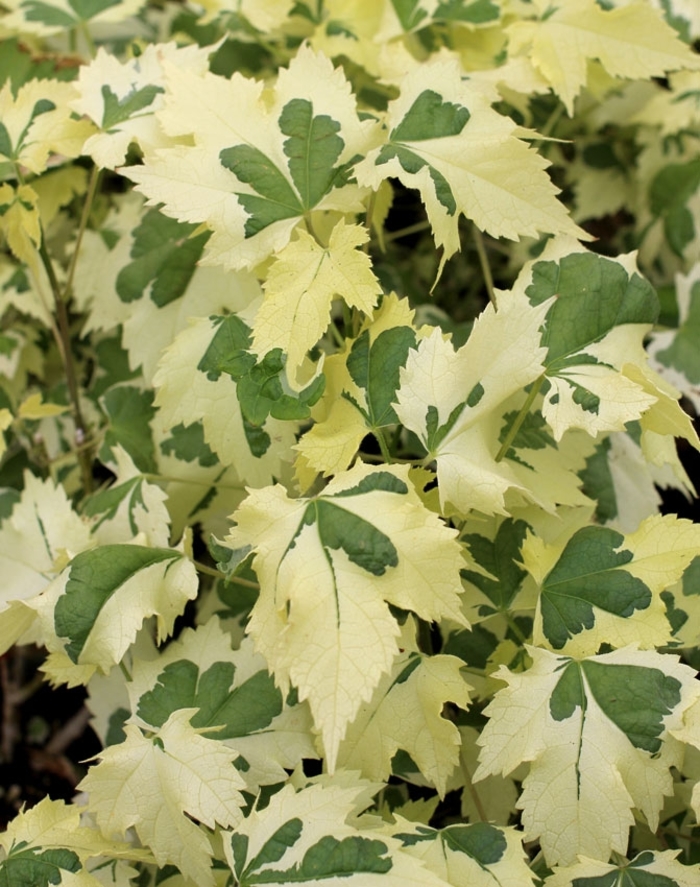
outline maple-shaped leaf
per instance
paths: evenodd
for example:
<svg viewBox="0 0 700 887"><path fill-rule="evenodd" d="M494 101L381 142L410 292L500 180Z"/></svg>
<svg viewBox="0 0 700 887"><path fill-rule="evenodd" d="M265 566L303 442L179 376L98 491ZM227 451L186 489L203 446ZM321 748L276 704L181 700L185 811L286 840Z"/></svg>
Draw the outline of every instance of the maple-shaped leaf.
<svg viewBox="0 0 700 887"><path fill-rule="evenodd" d="M658 316L658 299L652 286L622 259L616 261L586 251L561 253L567 246L552 242L549 253L524 268L515 288L524 287L531 304L536 305L553 297L544 328L542 343L548 350L544 362L546 375L542 412L558 442L566 429L581 428L593 436L603 431L622 431L626 423L638 419L655 401L655 397L625 372L626 366L647 364L642 341Z"/></svg>
<svg viewBox="0 0 700 887"><path fill-rule="evenodd" d="M503 667L495 675L506 682L484 712L490 718L479 739L482 749L475 781L495 772L509 773L524 760L532 762L517 806L522 809L526 840L539 839L549 865L571 865L580 854L606 860L612 851L625 854L629 829L633 823L632 807L642 812L651 829L655 831L664 795L672 792L671 766L678 766L683 751L671 733L682 726L684 713L700 695L693 669L679 663L677 657L629 648L576 660L530 646L526 647L534 663L525 673L514 673Z"/></svg>
<svg viewBox="0 0 700 887"><path fill-rule="evenodd" d="M221 743L203 736L188 723L197 709L177 709L158 730L147 735L135 724L124 725L126 739L119 744L110 746L99 754L99 763L93 766L78 787L89 796L88 808L105 834L123 834L132 827L143 844L150 849L159 865L176 865L184 875L203 887L215 884L210 867L212 851L208 835L188 817L213 829L217 823L224 827L236 826L242 817L243 796L239 793L245 784L234 763L238 754Z"/></svg>
<svg viewBox="0 0 700 887"><path fill-rule="evenodd" d="M145 618L156 615L158 640L166 639L172 632L175 620L188 602L196 597L198 585L197 575L193 563L179 551L167 548L150 548L133 544L108 544L80 553L42 595L28 603L37 611L47 636L46 642L50 652L67 656L66 675L70 674L70 662L77 666L76 674L81 676L99 669L105 673L121 660L132 643Z"/></svg>
<svg viewBox="0 0 700 887"><path fill-rule="evenodd" d="M0 185L0 231L12 252L21 262L25 262L32 270L37 271L37 251L42 241L40 220L38 208L38 195L30 185L21 185L16 189L6 182Z"/></svg>
<svg viewBox="0 0 700 887"><path fill-rule="evenodd" d="M444 705L449 701L463 708L468 707L470 687L459 672L464 662L453 655L423 656L414 649L400 654L395 660L390 672L382 678L370 701L362 705L358 714L348 728L338 752L338 765L351 770L359 769L366 778L385 781L390 776L392 759L399 749L408 753L426 779L436 787L440 796L444 796L448 779L459 760L460 736L456 726L442 716ZM408 645L415 648L413 640L409 636Z"/></svg>
<svg viewBox="0 0 700 887"><path fill-rule="evenodd" d="M534 631L534 643L546 643L573 656L592 655L604 644L618 647L634 643L644 649L664 646L671 640L671 627L665 617L661 592L676 584L696 556L700 546L700 526L671 515L653 515L644 521L636 531L626 536L610 528L591 525L578 530L567 542L552 546L545 545L536 536L530 536L521 549L522 563L539 584L539 595Z"/></svg>
<svg viewBox="0 0 700 887"><path fill-rule="evenodd" d="M97 165L112 169L124 162L130 144L136 140L143 152L169 145L171 140L164 136L155 119L155 111L162 107L162 96L165 91L163 63L168 62L202 75L207 69L209 56L215 47L201 48L195 45L179 47L174 43L148 45L138 56L123 62L102 47L98 48L95 58L88 65L81 65L76 85L79 97L70 104L74 111L91 119L100 130L85 141L83 153L91 156Z"/></svg>
<svg viewBox="0 0 700 887"><path fill-rule="evenodd" d="M391 294L384 297L380 306L364 323L357 338L346 341L345 351L327 358L324 364L326 387L323 397L313 412L316 422L302 437L295 447L310 468L329 476L348 468L364 436L369 432L381 434L383 428L398 422L393 403L398 389L400 368L405 365L410 348L415 346L417 336L413 323L414 313L405 300Z"/></svg>
<svg viewBox="0 0 700 887"><path fill-rule="evenodd" d="M0 651L5 652L34 623L35 613L24 604L45 590L53 578L57 576L70 558L91 545L89 525L74 512L63 488L48 479L43 481L28 472L24 476L24 488L9 517L5 519L0 527L0 565L3 577L3 592L1 600L0 621L2 636Z"/></svg>
<svg viewBox="0 0 700 887"><path fill-rule="evenodd" d="M305 231L299 229L294 239L277 254L267 274L264 284L265 298L256 315L253 338L253 348L261 357L278 347L287 355L287 378L296 387L296 374L306 358L307 351L316 344L328 326L332 300L339 296L348 305L370 314L382 290L372 271L369 255L357 249L369 239L366 230L357 225L348 225L341 219L332 230L326 249Z"/></svg>
<svg viewBox="0 0 700 887"><path fill-rule="evenodd" d="M355 168L358 183L377 189L384 178L397 177L405 186L419 189L437 245L444 247L442 263L460 248L458 229L459 216L463 214L483 230L494 236L517 240L522 236L536 236L539 232L562 233L589 239L570 219L565 208L556 198L557 190L545 173L548 163L516 135L514 122L492 109L483 91L463 79L458 62L427 62L401 80L401 97L389 104L386 123L388 137L385 144L372 150Z"/></svg>
<svg viewBox="0 0 700 887"><path fill-rule="evenodd" d="M287 706L268 671L264 657L253 652L251 639L244 640L239 650L231 650L231 637L223 631L217 617L212 617L197 630L187 629L154 660L135 659L132 670L133 680L127 686L133 714L131 721L146 729L160 728L175 710L196 709L189 722L201 735L224 743L238 754L237 763L249 792L256 793L260 786L273 784L287 779L285 768L292 769L304 758L316 757L310 732L311 724L306 706Z"/></svg>
<svg viewBox="0 0 700 887"><path fill-rule="evenodd" d="M570 866L556 870L546 881L546 887L648 887L695 887L700 876L700 866L696 864L688 865L681 863L677 858L681 850L656 851L644 850L631 860L613 864L582 856L579 861Z"/></svg>
<svg viewBox="0 0 700 887"><path fill-rule="evenodd" d="M192 136L194 145L159 149L140 167L128 167L123 171L154 204L162 202L164 213L185 222L206 223L213 232L202 261L237 269L255 266L288 243L295 226L313 210L362 211L357 184L349 183L351 164L368 149L376 124L359 119L350 86L341 69L334 69L330 60L303 45L286 70L281 68L269 102L263 94L265 83L234 74L230 80L210 74L201 77L169 65L164 110L156 115L169 136ZM222 115L222 108L236 108L236 113Z"/></svg>
<svg viewBox="0 0 700 887"><path fill-rule="evenodd" d="M144 210L142 197L132 192L122 199L107 217L99 232L85 231L74 286L76 301L88 314L85 331L110 330L121 324L123 342L132 370L141 367L146 382L152 381L162 352L188 324L189 318L236 312L250 322L254 314L253 304L260 299L262 292L256 278L248 272L225 272L217 267L200 267L199 262L209 236L207 232L196 233L195 224L180 223L164 215L156 209Z"/></svg>
<svg viewBox="0 0 700 887"><path fill-rule="evenodd" d="M117 470L115 483L91 495L84 504L82 514L92 519L92 538L99 545L136 541L153 547L167 547L170 536L170 525L168 511L165 505L167 497L160 487L147 481L124 450L118 446L114 450Z"/></svg>
<svg viewBox="0 0 700 887"><path fill-rule="evenodd" d="M459 607L461 550L453 532L423 505L408 477L408 467L372 468L361 463L335 478L316 499L290 499L282 485L251 491L234 516L237 525L226 539L235 549L250 545L255 553L253 564L261 586L260 596L253 608L248 627L259 651L264 655L284 692L291 684L298 688L300 700L308 699L317 728L322 736L329 768L333 769L340 740L363 703L368 701L397 654L398 625L388 604L412 611L428 621L447 617L465 624Z"/></svg>
<svg viewBox="0 0 700 887"><path fill-rule="evenodd" d="M76 97L75 85L55 80L32 80L20 87L15 97L12 91L10 81L6 82L0 91L0 160L19 164L35 174L39 174L45 170L50 155L55 153L67 157L75 157L80 153L84 140L93 130L91 124L71 118L69 102ZM7 17L2 20L7 25Z"/></svg>
<svg viewBox="0 0 700 887"><path fill-rule="evenodd" d="M524 297L502 299L497 311L490 304L479 316L466 343L456 351L437 328L414 349L409 352L405 367L400 370L401 383L395 408L399 420L418 436L430 456L436 458L441 507L443 511L448 503L465 514L472 508L489 514L505 512L505 496L509 489L526 491L525 486L510 468L509 459L498 461L498 435L502 422L501 406L541 375L546 352L540 345L540 328L550 304L531 306Z"/></svg>
<svg viewBox="0 0 700 887"><path fill-rule="evenodd" d="M294 427L288 419L308 415L308 402L290 390L286 399L281 398L284 364L279 351L270 354L263 365L257 365L255 356L250 351L250 328L237 314L192 319L189 325L164 352L154 379L157 392L155 401L164 428L173 428L181 424L188 426L201 420L205 440L224 466L233 465L239 478L256 486L262 486L281 474L283 461L291 458L291 447L294 442ZM242 399L254 414L255 422L245 417L238 385L234 378L248 378L251 397ZM276 413L287 408L291 411L279 420L267 414L274 409ZM306 395L312 397L321 392L317 383ZM267 382L272 396L260 397Z"/></svg>
<svg viewBox="0 0 700 887"><path fill-rule="evenodd" d="M362 805L368 787L350 772L348 778L335 785L311 785L296 792L291 785L286 785L270 799L269 804L262 810L255 809L233 832L223 834L226 859L240 887L251 887L262 882L269 884L347 885L352 887L445 887L449 883L433 873L419 861L403 852L400 841L374 829L361 829L352 822L357 805Z"/></svg>
<svg viewBox="0 0 700 887"><path fill-rule="evenodd" d="M462 532L461 539L466 545L475 564L462 570L462 575L468 584L465 605L469 602L479 619L500 612L505 612L509 610L527 574L522 565L520 553L528 528L525 521L498 517L486 523L480 521L473 526L467 525Z"/></svg>
<svg viewBox="0 0 700 887"><path fill-rule="evenodd" d="M503 827L484 822L451 825L439 830L407 821L401 816L395 814L396 824L391 826L391 833L401 842L406 853L422 861L425 867L451 885L468 884L472 887L501 887L507 885L530 887L535 881L534 873L530 869L522 845L520 833L513 828Z"/></svg>
<svg viewBox="0 0 700 887"><path fill-rule="evenodd" d="M85 820L86 808L44 798L36 806L20 812L9 824L0 836L0 883L9 887L42 887L63 884L73 887L98 887L102 882L89 874L89 863L93 864L115 859L150 860L150 854L127 843L108 839L100 831Z"/></svg>
<svg viewBox="0 0 700 887"><path fill-rule="evenodd" d="M506 28L509 39L508 52L512 55L527 54L561 99L571 117L575 99L587 82L587 64L592 59L599 60L608 73L616 77L646 79L684 68L697 68L700 62L678 38L677 33L665 22L661 13L648 4L635 2L619 8L605 9L593 0L573 0L553 9L547 0L535 0L533 6L538 19L515 22Z"/></svg>
<svg viewBox="0 0 700 887"><path fill-rule="evenodd" d="M10 11L3 19L4 26L20 32L46 36L77 28L89 21L94 24L104 24L120 22L136 14L144 4L144 0L9 0L5 5Z"/></svg>

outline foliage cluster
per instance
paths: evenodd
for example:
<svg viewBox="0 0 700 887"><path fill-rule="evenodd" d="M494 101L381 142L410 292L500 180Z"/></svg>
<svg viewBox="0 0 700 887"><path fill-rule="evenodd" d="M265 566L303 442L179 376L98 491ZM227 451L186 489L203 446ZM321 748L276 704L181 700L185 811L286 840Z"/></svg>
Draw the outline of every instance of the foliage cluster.
<svg viewBox="0 0 700 887"><path fill-rule="evenodd" d="M295 883L372 887L527 887L691 887L700 881L700 526L660 511L662 487L696 494L675 446L700 447L688 411L700 405L700 13L692 0L204 0L0 0L0 436L0 652L23 643L45 648L44 676L55 687L84 685L101 747L71 804L49 799L21 812L0 837L0 886L224 887Z"/></svg>

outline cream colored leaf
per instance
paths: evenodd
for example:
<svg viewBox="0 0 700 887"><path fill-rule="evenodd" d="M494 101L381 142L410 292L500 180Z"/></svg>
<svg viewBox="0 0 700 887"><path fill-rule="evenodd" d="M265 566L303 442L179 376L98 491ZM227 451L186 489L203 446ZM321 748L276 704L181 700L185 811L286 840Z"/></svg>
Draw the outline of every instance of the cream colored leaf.
<svg viewBox="0 0 700 887"><path fill-rule="evenodd" d="M482 748L475 782L492 773L509 773L522 761L532 762L517 806L522 809L526 841L538 837L549 865L571 865L580 854L605 859L614 851L625 854L633 807L641 811L655 831L664 795L672 793L672 777L668 769L682 761L682 748L674 738L682 726L684 714L700 695L693 670L679 663L677 657L629 648L576 661L538 648L527 647L534 664L525 672L517 674L502 668L496 675L509 686L499 691L485 711L489 720L478 741ZM647 700L641 709L639 699Z"/></svg>
<svg viewBox="0 0 700 887"><path fill-rule="evenodd" d="M511 488L537 501L535 488L528 489L510 468L509 460L495 460L500 448L499 435L503 424L501 410L504 402L533 382L543 371L542 361L546 353L540 344L540 327L549 307L549 302L533 308L523 297L503 299L497 312L490 304L479 316L467 342L456 352L437 328L411 352L402 372L396 412L402 424L417 434L430 454L436 458L441 504L444 510L448 503L464 514L474 508L488 514L505 513L505 495Z"/></svg>
<svg viewBox="0 0 700 887"><path fill-rule="evenodd" d="M443 262L459 249L458 219L462 213L490 235L517 240L523 236L536 236L539 232L566 233L585 239L590 237L571 221L563 205L556 198L557 191L545 172L548 162L517 137L514 122L492 109L483 89L464 78L457 62L425 62L401 81L401 97L389 104L386 123L389 136L386 144L369 152L356 167L357 181L376 190L386 177L397 177L406 187L419 189L438 245L444 248Z"/></svg>
<svg viewBox="0 0 700 887"><path fill-rule="evenodd" d="M48 480L43 481L28 472L24 475L24 489L10 516L4 521L0 530L0 566L3 578L2 610L0 616L3 626L2 652L14 644L34 620L34 614L23 604L43 592L72 556L88 548L91 544L89 526L74 512L63 488Z"/></svg>
<svg viewBox="0 0 700 887"><path fill-rule="evenodd" d="M358 769L368 779L385 780L391 775L391 760L399 749L406 751L428 781L436 787L440 796L444 796L448 779L459 760L460 735L455 725L441 716L445 703L452 702L465 709L469 703L469 686L459 672L463 662L456 657L440 654L430 657L406 652L396 659L390 673L381 680L370 701L362 706L358 715L349 726L338 752L338 764L349 769Z"/></svg>
<svg viewBox="0 0 700 887"><path fill-rule="evenodd" d="M700 64L659 12L646 3L634 2L616 9L605 10L593 0L571 0L552 10L547 0L537 0L535 4L540 20L515 22L508 27L510 55L527 54L565 104L568 112L572 116L574 101L586 83L588 60L598 59L609 73L616 77L646 79L684 68L697 69Z"/></svg>
<svg viewBox="0 0 700 887"><path fill-rule="evenodd" d="M397 653L398 626L387 603L413 611L427 620L450 618L465 623L459 607L461 552L454 533L424 507L408 478L408 469L391 466L373 468L360 464L334 479L317 498L291 500L280 486L252 491L233 517L237 524L226 541L236 548L251 545L255 553L254 565L261 585L261 594L253 609L248 629L285 693L291 683L298 688L301 699L308 699L317 729L322 733L329 769L333 770L339 742L364 701L368 700Z"/></svg>
<svg viewBox="0 0 700 887"><path fill-rule="evenodd" d="M124 172L148 198L150 206L162 201L164 213L185 222L205 222L212 232L203 261L230 269L252 268L285 246L300 219L313 210L362 211L361 190L348 181L346 164L365 152L374 137L376 123L360 120L350 85L340 68L334 68L330 60L303 44L287 69L282 68L269 96L262 83L235 73L230 80L209 73L201 77L167 64L167 90L164 109L156 115L169 137L190 136L195 143L156 150L141 167L130 166ZM236 107L236 114L221 115L221 108Z"/></svg>
<svg viewBox="0 0 700 887"><path fill-rule="evenodd" d="M71 107L76 113L88 116L101 131L87 138L82 152L92 157L98 166L112 169L124 162L130 144L136 141L144 152L172 144L156 122L155 112L162 108L165 89L163 63L171 63L201 76L208 68L208 57L216 47L209 46L201 48L196 45L179 47L174 43L148 45L138 56L123 62L102 47L98 48L95 58L89 64L81 65L76 85L79 96L71 102Z"/></svg>
<svg viewBox="0 0 700 887"><path fill-rule="evenodd" d="M546 881L546 887L594 887L602 883L616 884L637 883L662 884L666 887L694 887L700 874L700 866L682 864L677 858L681 850L653 851L647 850L638 854L634 859L615 865L582 855L577 863L557 870Z"/></svg>
<svg viewBox="0 0 700 887"><path fill-rule="evenodd" d="M243 797L239 792L245 785L233 762L238 754L215 740L202 737L188 723L195 710L182 709L174 712L153 737L146 737L136 725L125 725L126 740L102 750L98 764L94 765L78 787L89 795L89 808L105 835L123 834L132 827L143 843L151 850L159 865L173 864L201 887L215 884L210 867L212 848L206 832L193 823L189 816L212 829L218 824L224 827L236 826L242 818Z"/></svg>

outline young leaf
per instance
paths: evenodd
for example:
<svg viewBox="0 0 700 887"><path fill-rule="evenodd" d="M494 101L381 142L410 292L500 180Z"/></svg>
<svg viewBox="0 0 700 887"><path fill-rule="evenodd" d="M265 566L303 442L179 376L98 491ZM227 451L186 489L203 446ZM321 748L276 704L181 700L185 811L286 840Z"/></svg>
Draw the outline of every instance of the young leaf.
<svg viewBox="0 0 700 887"><path fill-rule="evenodd" d="M387 603L412 611L428 621L447 617L465 624L459 607L461 552L452 532L424 507L408 478L408 469L390 466L374 468L359 464L330 483L318 498L290 500L281 486L252 491L234 516L237 524L227 539L235 548L250 544L256 553L253 563L261 585L260 596L251 613L248 629L259 651L264 654L284 692L293 683L302 699L308 699L316 725L323 738L329 769L333 770L339 743L362 703L368 701L384 673L388 672L397 653L398 626Z"/></svg>
<svg viewBox="0 0 700 887"><path fill-rule="evenodd" d="M313 209L361 210L357 186L349 183L349 164L366 151L375 125L370 121L360 122L350 87L341 70L333 68L330 60L302 46L288 67L280 71L271 102L263 98L263 84L236 74L229 80L209 74L203 77L168 66L168 92L159 119L169 136L193 135L195 144L161 149L141 167L130 167L124 171L149 198L149 203L164 202L163 212L184 222L206 222L213 232L203 261L231 268L251 268L287 244L297 223ZM221 107L236 107L236 115L221 116Z"/></svg>
<svg viewBox="0 0 700 887"><path fill-rule="evenodd" d="M237 754L219 742L204 737L190 725L189 720L196 710L182 709L174 712L156 733L147 737L136 725L126 724L126 741L105 749L99 754L100 762L92 767L78 787L89 795L89 808L100 827L106 834L123 833L132 827L143 844L150 849L159 865L175 864L184 875L203 887L213 887L214 881L210 866L212 851L208 836L189 816L213 830L217 823L224 827L236 826L242 818L243 796L239 793L244 783L234 764Z"/></svg>
<svg viewBox="0 0 700 887"><path fill-rule="evenodd" d="M457 62L436 61L422 65L402 80L400 98L390 103L386 123L389 137L385 145L371 151L355 168L358 183L377 189L383 179L396 176L405 186L419 189L438 246L444 247L442 263L460 248L458 221L461 213L492 236L518 239L522 236L536 236L539 232L566 233L586 239L590 238L571 221L563 205L556 198L557 190L546 175L547 162L516 136L514 123L491 108L485 95L463 78Z"/></svg>
<svg viewBox="0 0 700 887"><path fill-rule="evenodd" d="M326 386L323 398L313 413L317 421L295 447L310 468L328 475L344 471L350 464L366 432L381 433L383 428L398 422L394 407L401 368L405 365L410 349L415 346L417 336L413 323L413 312L405 301L390 293L382 299L381 306L365 322L357 338L347 341L345 353L330 356L324 363Z"/></svg>
<svg viewBox="0 0 700 887"><path fill-rule="evenodd" d="M700 695L692 668L678 663L677 657L629 648L576 661L538 648L527 647L534 664L521 675L502 668L495 675L509 685L499 691L484 712L490 718L479 739L482 750L475 781L495 772L510 773L522 760L532 762L517 806L522 809L526 840L539 838L549 865L571 865L579 855L607 859L612 851L625 854L634 806L644 814L651 830L655 830L664 795L672 790L671 766L677 766L682 751L670 733L681 727L684 713Z"/></svg>
<svg viewBox="0 0 700 887"><path fill-rule="evenodd" d="M574 101L587 81L587 62L597 58L612 76L638 79L655 77L682 68L697 68L698 62L657 10L643 3L611 9L603 8L593 0L570 0L564 5L552 8L547 0L535 0L534 6L539 16L539 20L515 22L508 27L510 55L528 53L535 66L545 77L562 100L570 116L573 112Z"/></svg>
<svg viewBox="0 0 700 887"><path fill-rule="evenodd" d="M256 316L253 337L253 350L262 357L272 349L281 348L287 356L287 377L290 385L297 387L296 374L306 358L307 351L317 343L327 328L332 299L339 296L350 306L370 314L382 291L372 271L369 256L356 249L368 240L367 232L358 225L350 226L341 219L332 230L327 248L321 247L315 239L300 229L293 240L279 252L269 270L264 286L265 298Z"/></svg>

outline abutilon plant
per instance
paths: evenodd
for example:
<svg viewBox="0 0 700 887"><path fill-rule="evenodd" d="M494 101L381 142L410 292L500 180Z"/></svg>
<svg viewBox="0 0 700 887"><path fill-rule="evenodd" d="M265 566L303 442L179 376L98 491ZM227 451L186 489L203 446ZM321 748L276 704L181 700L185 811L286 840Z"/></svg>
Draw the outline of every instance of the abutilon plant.
<svg viewBox="0 0 700 887"><path fill-rule="evenodd" d="M242 0L177 3L172 0L0 0L0 575L0 652L31 643L43 651L42 675L54 688L83 686L101 749L88 763L73 803L48 798L20 811L0 836L0 886L247 887L262 884L422 887L692 887L700 882L700 525L664 509L660 489L696 497L676 444L700 450L691 415L700 408L700 10L689 0Z"/></svg>

